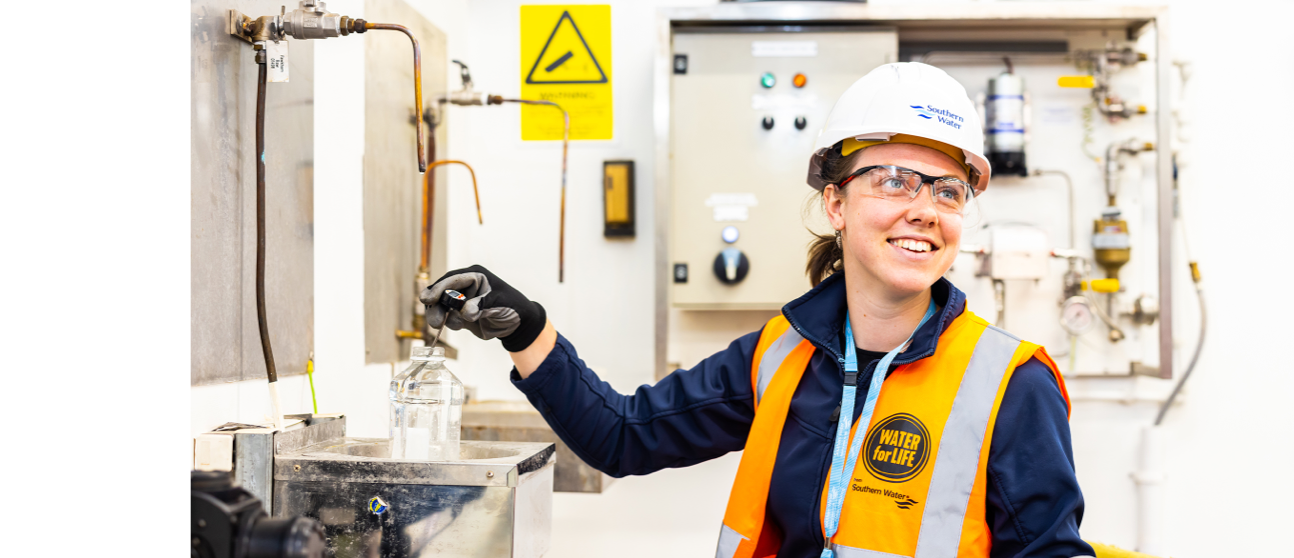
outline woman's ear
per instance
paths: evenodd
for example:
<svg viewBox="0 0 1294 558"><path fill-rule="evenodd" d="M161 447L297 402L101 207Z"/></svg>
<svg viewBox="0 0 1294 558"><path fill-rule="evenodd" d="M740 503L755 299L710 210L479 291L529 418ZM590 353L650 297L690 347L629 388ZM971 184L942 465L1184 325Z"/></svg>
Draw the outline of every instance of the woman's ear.
<svg viewBox="0 0 1294 558"><path fill-rule="evenodd" d="M835 184L829 184L824 189L822 194L825 213L834 230L843 230L845 224L843 204L844 204L844 194Z"/></svg>

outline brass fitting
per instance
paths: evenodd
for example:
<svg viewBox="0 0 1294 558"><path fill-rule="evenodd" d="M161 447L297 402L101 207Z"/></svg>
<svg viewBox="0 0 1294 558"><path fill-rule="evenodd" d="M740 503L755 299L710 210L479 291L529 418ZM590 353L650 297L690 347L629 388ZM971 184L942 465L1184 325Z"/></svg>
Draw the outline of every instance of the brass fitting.
<svg viewBox="0 0 1294 558"><path fill-rule="evenodd" d="M354 19L347 16L342 16L340 26L340 32L342 36L346 36L352 33L364 33L367 29L365 20L361 19Z"/></svg>
<svg viewBox="0 0 1294 558"><path fill-rule="evenodd" d="M250 43L254 43L282 39L280 16L262 16L258 18L252 18L241 13L236 10L230 9L229 13L228 30L229 34Z"/></svg>

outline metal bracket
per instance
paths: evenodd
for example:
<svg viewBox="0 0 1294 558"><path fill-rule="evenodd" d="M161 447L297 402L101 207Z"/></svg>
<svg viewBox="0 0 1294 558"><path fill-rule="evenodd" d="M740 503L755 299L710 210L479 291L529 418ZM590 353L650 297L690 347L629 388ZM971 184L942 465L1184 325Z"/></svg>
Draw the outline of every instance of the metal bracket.
<svg viewBox="0 0 1294 558"><path fill-rule="evenodd" d="M229 9L228 30L230 35L238 38L250 44L254 43L250 32L250 25L254 19L243 14L235 9Z"/></svg>
<svg viewBox="0 0 1294 558"><path fill-rule="evenodd" d="M1138 361L1132 361L1130 364L1130 374L1158 378L1163 378L1160 367L1145 365Z"/></svg>

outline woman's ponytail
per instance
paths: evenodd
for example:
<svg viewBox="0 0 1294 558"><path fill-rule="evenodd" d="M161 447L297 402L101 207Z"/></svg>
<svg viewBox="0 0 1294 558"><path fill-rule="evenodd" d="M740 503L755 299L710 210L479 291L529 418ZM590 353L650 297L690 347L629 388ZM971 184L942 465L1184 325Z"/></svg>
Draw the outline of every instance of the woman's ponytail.
<svg viewBox="0 0 1294 558"><path fill-rule="evenodd" d="M810 244L806 272L813 286L816 286L833 273L840 270L843 265L843 252L838 243L839 230L835 235L824 235L814 234L815 238Z"/></svg>
<svg viewBox="0 0 1294 558"><path fill-rule="evenodd" d="M815 239L810 243L806 271L812 285L816 286L827 277L843 268L843 249L840 237L840 231L835 231L835 235L824 235L814 233ZM837 143L823 159L823 176L830 184L839 184L847 177L862 154L867 149L861 149L847 156L840 156L841 144ZM838 187L842 196L846 193L843 187ZM821 193L815 199L821 199Z"/></svg>

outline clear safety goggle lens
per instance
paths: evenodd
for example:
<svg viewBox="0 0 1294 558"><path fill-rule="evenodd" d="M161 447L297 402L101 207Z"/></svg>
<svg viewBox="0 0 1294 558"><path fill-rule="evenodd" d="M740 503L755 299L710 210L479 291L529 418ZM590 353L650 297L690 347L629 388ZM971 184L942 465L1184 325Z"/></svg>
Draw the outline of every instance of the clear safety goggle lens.
<svg viewBox="0 0 1294 558"><path fill-rule="evenodd" d="M864 187L864 193L876 197L898 201L910 201L916 198L926 184L930 185L929 190L936 207L940 212L962 214L973 199L973 190L968 183L954 177L937 177L928 175L906 168L889 165L880 165L859 169L851 177L860 177L859 185Z"/></svg>

